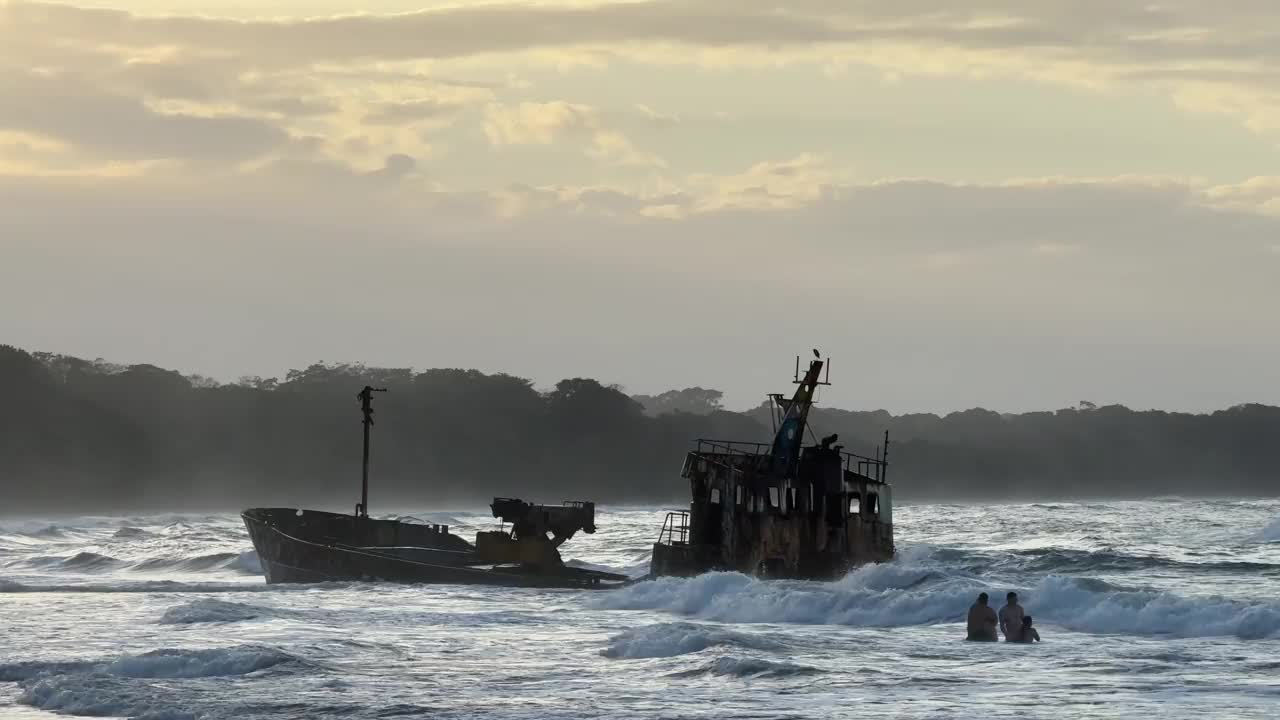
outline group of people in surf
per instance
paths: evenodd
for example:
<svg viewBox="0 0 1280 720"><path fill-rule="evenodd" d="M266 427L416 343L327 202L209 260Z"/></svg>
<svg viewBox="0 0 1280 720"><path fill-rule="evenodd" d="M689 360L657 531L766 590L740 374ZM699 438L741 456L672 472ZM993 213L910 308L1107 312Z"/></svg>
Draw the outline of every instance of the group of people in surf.
<svg viewBox="0 0 1280 720"><path fill-rule="evenodd" d="M1041 641L1039 633L1033 626L1033 618L1025 613L1019 602L1016 592L1008 592L1006 604L998 613L988 605L988 595L983 591L969 610L967 620L967 640L993 642L998 641L997 626L1007 642L1031 643Z"/></svg>

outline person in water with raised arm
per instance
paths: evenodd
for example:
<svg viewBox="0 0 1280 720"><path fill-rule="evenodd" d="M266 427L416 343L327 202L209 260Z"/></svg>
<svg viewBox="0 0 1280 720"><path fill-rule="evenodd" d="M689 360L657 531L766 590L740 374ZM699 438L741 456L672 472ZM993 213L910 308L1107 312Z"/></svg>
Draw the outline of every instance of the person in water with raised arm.
<svg viewBox="0 0 1280 720"><path fill-rule="evenodd" d="M1016 642L1021 640L1024 615L1024 610L1018 603L1018 595L1014 592L1008 592L1007 597L1007 603L999 612L999 626L1007 642Z"/></svg>
<svg viewBox="0 0 1280 720"><path fill-rule="evenodd" d="M996 627L997 621L995 610L988 605L988 594L984 592L978 596L977 600L969 610L967 620L967 640L974 641L994 642L998 640Z"/></svg>

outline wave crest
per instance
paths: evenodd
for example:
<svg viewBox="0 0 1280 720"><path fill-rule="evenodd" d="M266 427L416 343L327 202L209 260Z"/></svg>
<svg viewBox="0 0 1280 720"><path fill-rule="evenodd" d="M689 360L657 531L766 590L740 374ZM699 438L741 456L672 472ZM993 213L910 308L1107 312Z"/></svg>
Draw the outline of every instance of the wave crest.
<svg viewBox="0 0 1280 720"><path fill-rule="evenodd" d="M42 568L57 568L75 571L104 571L122 567L125 563L117 558L92 552L85 551L69 556L37 556L25 561L29 565Z"/></svg>
<svg viewBox="0 0 1280 720"><path fill-rule="evenodd" d="M184 625L206 623L227 623L251 620L277 614L273 609L257 606L211 599L203 599L168 608L157 623L162 624Z"/></svg>
<svg viewBox="0 0 1280 720"><path fill-rule="evenodd" d="M103 666L105 673L132 678L156 678L173 679L246 675L258 671L298 660L293 656L270 647L246 646L197 650L177 649L161 649L133 656L123 656Z"/></svg>
<svg viewBox="0 0 1280 720"><path fill-rule="evenodd" d="M693 677L705 675L725 676L746 678L789 677L800 675L821 674L822 670L814 667L786 662L772 661L761 658L726 656L717 658L698 668L673 673L672 677Z"/></svg>
<svg viewBox="0 0 1280 720"><path fill-rule="evenodd" d="M243 645L224 648L200 649L160 649L136 655L125 655L109 659L92 661L28 662L0 664L0 681L17 682L49 676L63 676L87 673L139 679L182 679L244 675L286 663L295 662L298 658L276 649L262 646Z"/></svg>
<svg viewBox="0 0 1280 720"><path fill-rule="evenodd" d="M20 683L22 691L18 698L20 702L44 710L77 715L153 718L196 718L202 714L176 709L166 685L147 682L154 679L174 680L245 675L300 661L295 657L274 648L253 646L235 646L210 649L164 649L99 661L31 662L0 665L0 680Z"/></svg>
<svg viewBox="0 0 1280 720"><path fill-rule="evenodd" d="M761 650L773 650L781 648L781 643L750 634L717 627L688 623L661 623L632 629L611 638L608 647L601 652L604 657L630 659L670 657L699 652L712 647L734 647Z"/></svg>

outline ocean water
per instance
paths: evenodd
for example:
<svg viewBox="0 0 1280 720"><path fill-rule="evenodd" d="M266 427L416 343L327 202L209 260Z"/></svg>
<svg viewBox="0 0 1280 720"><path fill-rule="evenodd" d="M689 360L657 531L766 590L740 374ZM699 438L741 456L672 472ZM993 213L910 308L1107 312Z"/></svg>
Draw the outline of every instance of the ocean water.
<svg viewBox="0 0 1280 720"><path fill-rule="evenodd" d="M919 505L896 508L899 558L828 583L761 581L733 573L648 581L605 592L349 583L267 587L246 534L235 513L0 520L0 719L82 716L160 719L201 718L889 718L1280 718L1280 500L1163 500L1154 501L996 505ZM614 508L598 512L598 533L574 537L561 552L578 562L642 576L666 509ZM1045 642L1038 645L964 643L963 617L978 591L1000 598L1010 589L1019 591ZM406 508L401 512L466 533L493 526L483 510L427 513Z"/></svg>

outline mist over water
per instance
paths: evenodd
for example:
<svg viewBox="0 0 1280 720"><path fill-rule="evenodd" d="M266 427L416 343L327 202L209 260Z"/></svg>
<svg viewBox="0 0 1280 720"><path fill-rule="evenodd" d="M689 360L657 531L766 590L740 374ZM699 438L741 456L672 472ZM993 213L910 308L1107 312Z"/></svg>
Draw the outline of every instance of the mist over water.
<svg viewBox="0 0 1280 720"><path fill-rule="evenodd" d="M1271 718L1280 699L1276 658L1280 645L1280 501L1167 499L1150 501L989 505L905 505L895 511L900 554L892 563L862 568L835 582L767 582L732 573L652 580L608 592L347 583L266 587L244 530L235 514L84 516L0 521L0 716L20 712L143 718L430 717L504 718L671 717L1116 717L1157 713L1166 718ZM597 534L576 536L563 550L566 559L641 576L664 509L613 507L599 513ZM1017 590L1045 640L1040 646L964 643L964 612L980 590L996 599ZM449 524L464 536L494 523L479 507L445 511L403 507L390 514Z"/></svg>

